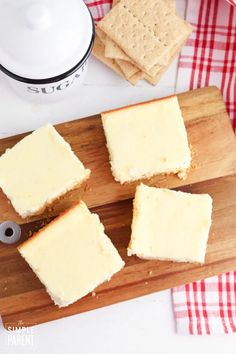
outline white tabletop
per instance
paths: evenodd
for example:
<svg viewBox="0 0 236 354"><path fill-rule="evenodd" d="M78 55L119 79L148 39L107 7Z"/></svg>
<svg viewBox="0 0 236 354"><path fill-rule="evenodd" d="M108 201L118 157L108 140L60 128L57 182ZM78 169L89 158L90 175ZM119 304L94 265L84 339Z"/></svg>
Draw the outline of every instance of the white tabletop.
<svg viewBox="0 0 236 354"><path fill-rule="evenodd" d="M4 354L33 352L34 353L54 354L67 353L95 353L100 354L137 353L189 353L210 352L214 350L214 354L225 352L231 353L236 344L236 336L232 335L212 336L183 336L175 334L175 326L171 302L171 294L168 290L115 305L51 322L34 327L27 337L21 337L16 346L17 339L12 333L8 333L0 323L0 353ZM143 82L133 87L113 73L102 64L91 58L89 67L89 71L83 86L78 89L73 96L63 101L44 105L34 104L24 101L16 96L8 86L4 76L0 73L0 138L22 132L28 131L37 128L46 122L57 123L94 114L107 109L175 93L177 74L177 58L155 88ZM183 17L186 4L185 0L177 0L178 11Z"/></svg>

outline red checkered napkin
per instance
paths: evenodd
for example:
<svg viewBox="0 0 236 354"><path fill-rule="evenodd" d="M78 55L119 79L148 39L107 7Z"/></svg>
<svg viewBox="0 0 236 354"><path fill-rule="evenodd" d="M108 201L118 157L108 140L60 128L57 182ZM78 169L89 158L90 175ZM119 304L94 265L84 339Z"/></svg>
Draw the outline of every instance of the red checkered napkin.
<svg viewBox="0 0 236 354"><path fill-rule="evenodd" d="M188 4L186 15L186 20L193 25L194 30L190 38L181 53L179 64L177 87L177 91L186 91L190 89L211 85L215 85L221 88L233 126L236 128L236 8L227 3L225 0L190 0ZM236 332L236 272L231 272L225 274L172 289L173 305L177 326L178 333L203 334L226 333ZM111 0L102 0L98 1L86 0L95 20L98 21L109 11ZM228 0L232 5L236 1Z"/></svg>
<svg viewBox="0 0 236 354"><path fill-rule="evenodd" d="M84 1L89 8L93 17L94 21L96 22L100 21L111 8L111 6L112 0L96 0L98 1L92 0L84 0Z"/></svg>
<svg viewBox="0 0 236 354"><path fill-rule="evenodd" d="M188 2L188 6L186 16L187 21L193 25L194 31L181 53L179 64L177 86L177 90L181 91L209 85L217 85L222 91L233 126L236 128L236 7L231 6L223 0L193 0ZM177 329L178 333L203 334L226 333L236 332L236 272L231 272L222 275L195 282L190 284L172 289L173 301L173 306L176 319Z"/></svg>
<svg viewBox="0 0 236 354"><path fill-rule="evenodd" d="M173 306L177 327L177 332L183 334L219 334L236 332L236 272L230 272L222 275L213 277L182 286L176 287L172 289Z"/></svg>
<svg viewBox="0 0 236 354"><path fill-rule="evenodd" d="M229 5L225 0L190 0L188 4L186 16L187 21L191 23L194 29L193 33L187 42L181 53L179 64L177 86L177 90L180 91L212 85L215 85L221 89L231 119L235 129L236 127L236 7Z"/></svg>
<svg viewBox="0 0 236 354"><path fill-rule="evenodd" d="M231 5L235 6L236 4L236 0L227 0Z"/></svg>

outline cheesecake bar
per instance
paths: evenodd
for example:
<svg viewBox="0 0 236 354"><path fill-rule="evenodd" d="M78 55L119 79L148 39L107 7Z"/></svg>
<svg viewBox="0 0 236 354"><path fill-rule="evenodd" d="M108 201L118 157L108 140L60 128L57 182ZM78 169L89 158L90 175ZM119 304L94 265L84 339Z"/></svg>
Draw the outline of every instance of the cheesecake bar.
<svg viewBox="0 0 236 354"><path fill-rule="evenodd" d="M110 279L114 273L118 272L125 264L110 240L104 233L104 228L99 219L98 215L90 213L86 205L82 201L58 217L38 232L27 241L18 247L20 253L44 285L47 291L56 305L63 307L73 303L95 289L100 284Z"/></svg>
<svg viewBox="0 0 236 354"><path fill-rule="evenodd" d="M8 198L19 215L23 218L42 212L45 207L64 194L78 186L88 178L90 174L90 170L85 168L82 163L72 150L70 146L56 130L52 125L47 124L25 137L13 147L5 152L0 158L0 186L5 194Z"/></svg>
<svg viewBox="0 0 236 354"><path fill-rule="evenodd" d="M191 160L191 155L188 143L187 134L178 101L177 96L173 96L165 98L142 103L102 113L102 121L107 142L112 172L116 181L121 183L134 181L143 178L148 178L156 174L167 173L171 173L183 175L190 166Z"/></svg>
<svg viewBox="0 0 236 354"><path fill-rule="evenodd" d="M128 256L136 255L140 258L147 259L170 260L180 262L189 262L204 263L209 231L211 225L212 203L212 198L207 194L194 194L166 189L151 187L142 184L136 188L133 210L132 233L128 249Z"/></svg>

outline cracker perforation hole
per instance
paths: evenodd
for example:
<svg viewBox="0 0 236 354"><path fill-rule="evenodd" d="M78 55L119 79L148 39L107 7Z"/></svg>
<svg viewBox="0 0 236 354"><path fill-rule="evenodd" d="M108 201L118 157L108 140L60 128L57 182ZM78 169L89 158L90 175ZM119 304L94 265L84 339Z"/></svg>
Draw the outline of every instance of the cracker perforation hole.
<svg viewBox="0 0 236 354"><path fill-rule="evenodd" d="M122 4L122 6L126 11L130 13L132 17L136 19L142 26L156 38L157 38L154 31L143 23L137 16L133 14L131 10L127 8L127 6Z"/></svg>

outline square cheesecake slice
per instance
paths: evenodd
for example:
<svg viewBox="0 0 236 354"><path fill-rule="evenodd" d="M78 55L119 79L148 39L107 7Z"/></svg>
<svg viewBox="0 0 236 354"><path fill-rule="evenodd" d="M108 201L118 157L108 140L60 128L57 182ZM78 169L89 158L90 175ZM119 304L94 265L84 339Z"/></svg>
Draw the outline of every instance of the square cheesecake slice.
<svg viewBox="0 0 236 354"><path fill-rule="evenodd" d="M61 307L71 304L95 289L100 284L110 279L114 273L118 272L124 265L124 263L111 241L104 233L104 228L99 219L98 215L91 213L82 201L79 204L73 207L47 225L39 231L27 241L18 247L20 253L44 285L55 304Z"/></svg>
<svg viewBox="0 0 236 354"><path fill-rule="evenodd" d="M142 184L137 187L134 201L131 239L128 248L128 256L135 255L141 258L147 259L170 260L180 262L185 262L204 263L209 232L211 224L212 204L212 198L207 194L193 194L152 187Z"/></svg>
<svg viewBox="0 0 236 354"><path fill-rule="evenodd" d="M148 178L156 174L167 173L171 173L183 175L190 166L191 160L191 155L188 143L187 134L178 101L177 96L172 96L161 99L142 103L102 113L102 121L105 134L109 153L112 172L115 179L121 183L134 181L143 178Z"/></svg>
<svg viewBox="0 0 236 354"><path fill-rule="evenodd" d="M85 168L82 163L72 150L70 146L56 130L52 125L47 124L27 136L20 141L13 147L5 152L0 158L0 186L8 198L19 215L23 218L42 212L45 207L51 204L54 200L83 183L90 176L90 170Z"/></svg>

